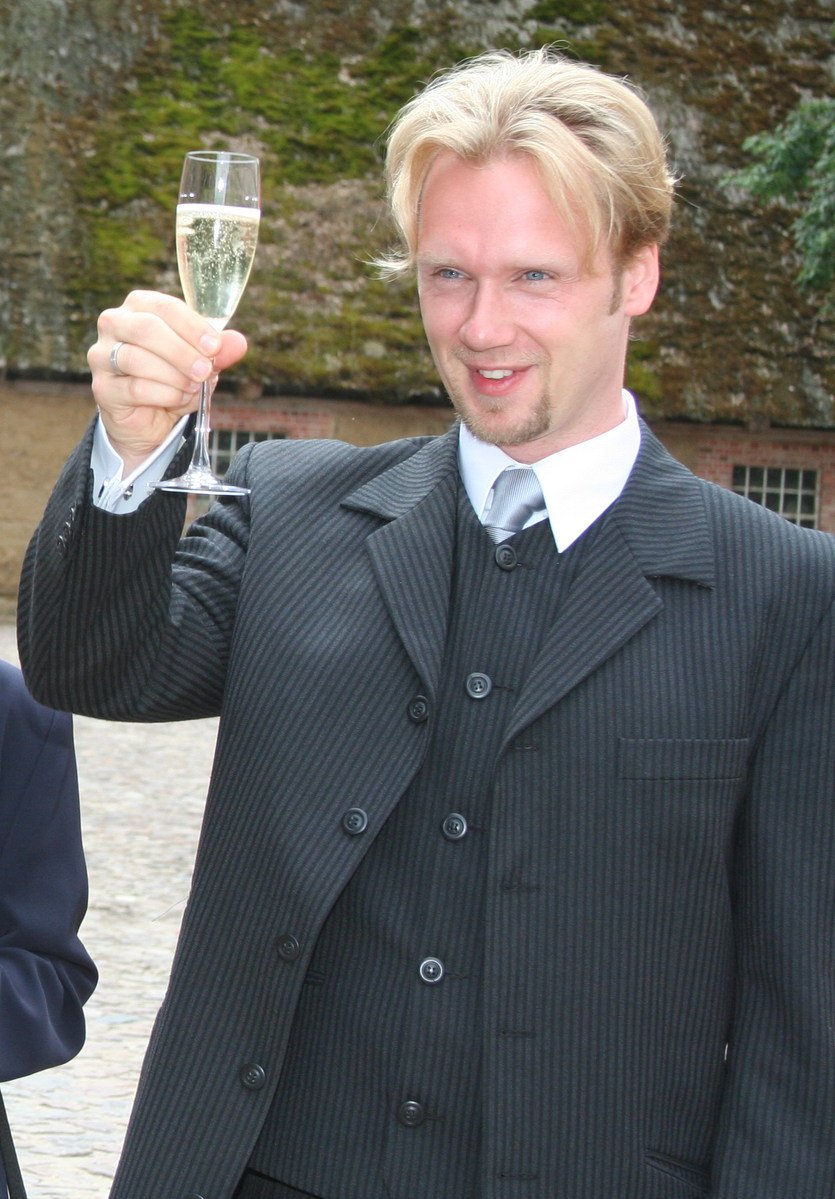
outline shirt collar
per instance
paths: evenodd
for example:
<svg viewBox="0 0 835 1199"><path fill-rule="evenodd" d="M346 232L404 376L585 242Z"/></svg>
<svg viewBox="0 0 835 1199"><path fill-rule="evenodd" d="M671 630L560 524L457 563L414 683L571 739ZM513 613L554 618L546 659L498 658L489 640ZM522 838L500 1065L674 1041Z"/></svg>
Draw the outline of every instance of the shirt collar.
<svg viewBox="0 0 835 1199"><path fill-rule="evenodd" d="M625 413L623 421L604 433L550 455L532 464L541 485L556 546L560 553L568 548L619 496L634 465L640 445L640 429L634 397L624 389L623 394ZM459 433L459 467L463 483L475 512L481 520L495 479L505 467L521 465L497 446L481 442L461 423Z"/></svg>

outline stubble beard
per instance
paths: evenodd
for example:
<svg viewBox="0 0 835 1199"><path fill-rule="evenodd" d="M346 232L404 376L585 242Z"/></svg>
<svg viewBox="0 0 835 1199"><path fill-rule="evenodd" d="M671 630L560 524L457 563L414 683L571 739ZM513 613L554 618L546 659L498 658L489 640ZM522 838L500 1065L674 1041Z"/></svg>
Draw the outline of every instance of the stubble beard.
<svg viewBox="0 0 835 1199"><path fill-rule="evenodd" d="M485 411L480 411L462 397L459 390L448 388L450 399L460 420L476 438L487 444L509 447L523 445L543 437L550 432L552 416L550 403L546 394L541 393L532 409L514 419L499 423L490 419L491 412L499 415L506 409L502 401L496 401L490 410L486 402L481 406Z"/></svg>

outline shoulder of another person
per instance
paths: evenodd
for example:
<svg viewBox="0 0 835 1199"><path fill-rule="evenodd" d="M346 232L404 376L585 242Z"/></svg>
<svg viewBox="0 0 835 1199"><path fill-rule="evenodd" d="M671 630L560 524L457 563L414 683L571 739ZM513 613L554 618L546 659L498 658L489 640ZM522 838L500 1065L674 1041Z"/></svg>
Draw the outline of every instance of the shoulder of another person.
<svg viewBox="0 0 835 1199"><path fill-rule="evenodd" d="M4 746L7 735L11 734L16 737L24 736L33 739L43 739L55 730L63 736L71 726L72 717L67 713L58 712L41 704L32 697L27 688L21 670L8 662L0 659L0 746Z"/></svg>
<svg viewBox="0 0 835 1199"><path fill-rule="evenodd" d="M8 661L0 660L0 704L4 712L18 706L25 706L36 703L29 694L21 670Z"/></svg>

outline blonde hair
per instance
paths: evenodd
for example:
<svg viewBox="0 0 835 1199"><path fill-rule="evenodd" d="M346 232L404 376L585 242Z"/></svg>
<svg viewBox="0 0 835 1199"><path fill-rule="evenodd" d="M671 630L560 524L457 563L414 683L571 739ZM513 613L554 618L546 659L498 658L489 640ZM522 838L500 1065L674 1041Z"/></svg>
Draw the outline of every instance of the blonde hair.
<svg viewBox="0 0 835 1199"><path fill-rule="evenodd" d="M508 51L490 51L438 75L400 111L389 132L386 157L386 176L390 210L403 245L377 261L384 273L401 274L414 268L421 195L427 172L438 155L448 150L467 161L482 162L516 152L533 159L562 219L579 236L584 235L588 265L604 243L616 265L622 265L642 247L664 241L669 230L674 181L668 170L664 144L650 109L634 87L589 65L576 63L547 47L515 55Z"/></svg>

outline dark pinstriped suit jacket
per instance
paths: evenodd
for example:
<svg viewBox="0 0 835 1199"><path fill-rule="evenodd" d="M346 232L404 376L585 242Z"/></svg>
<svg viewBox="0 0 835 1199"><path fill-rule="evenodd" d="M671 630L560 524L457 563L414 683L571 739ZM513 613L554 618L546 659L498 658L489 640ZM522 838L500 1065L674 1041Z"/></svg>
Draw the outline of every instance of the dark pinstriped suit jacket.
<svg viewBox="0 0 835 1199"><path fill-rule="evenodd" d="M483 1199L828 1199L835 1191L833 660L834 545L686 472L645 429L641 453L625 491L603 526L520 694L496 770L486 906ZM68 463L29 551L21 586L20 645L30 687L47 703L113 719L223 716L194 880L169 990L153 1035L113 1196L119 1199L228 1199L249 1157L279 1076L289 1025L317 931L368 845L419 768L429 727L408 718L413 696L435 697L447 619L457 478L455 436L366 449L331 443L268 443L244 450L233 470L253 488L248 504L219 506L179 545L182 504L159 494L130 517L112 517L89 506L88 444ZM370 837L345 837L340 816L354 804L370 811ZM290 932L302 951L289 962L276 951L277 936ZM527 1038L497 1037L508 1026L533 1030Z"/></svg>

